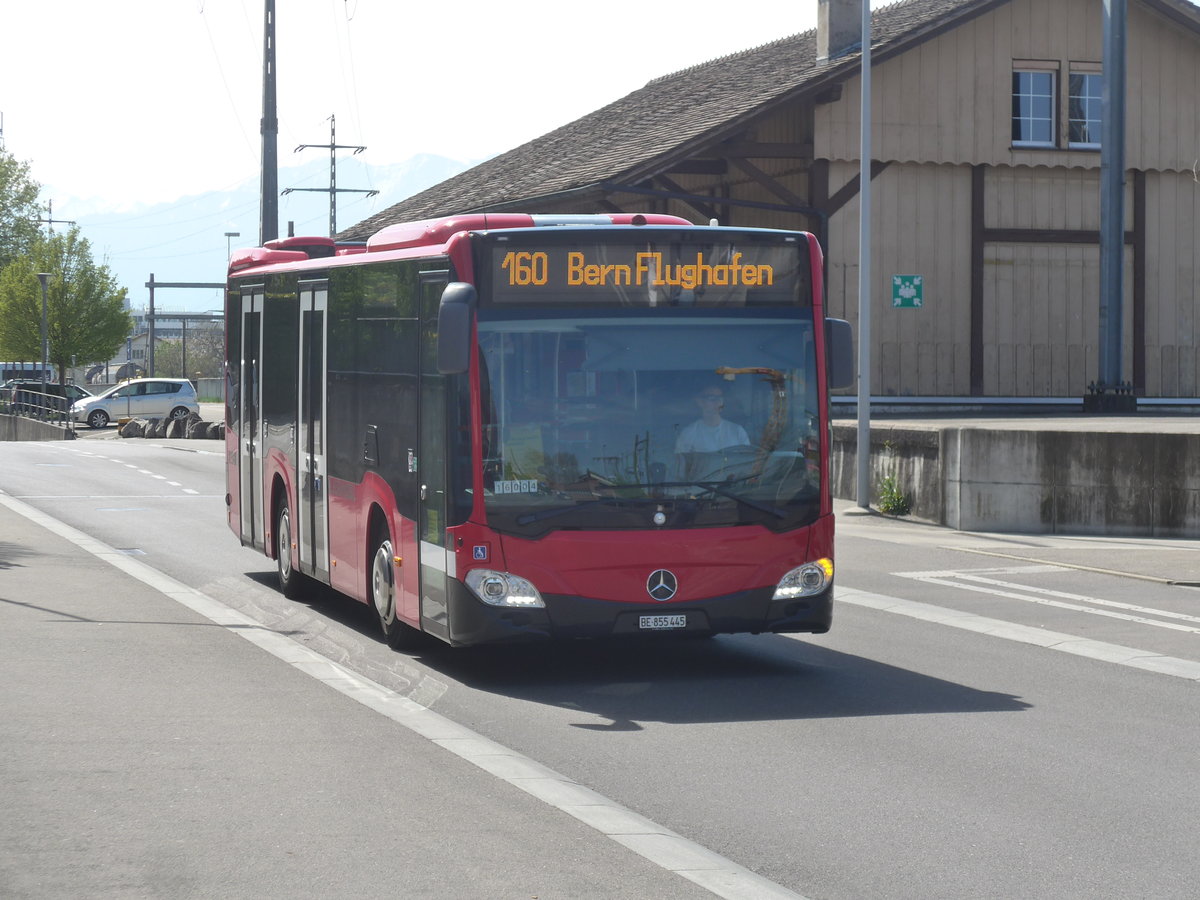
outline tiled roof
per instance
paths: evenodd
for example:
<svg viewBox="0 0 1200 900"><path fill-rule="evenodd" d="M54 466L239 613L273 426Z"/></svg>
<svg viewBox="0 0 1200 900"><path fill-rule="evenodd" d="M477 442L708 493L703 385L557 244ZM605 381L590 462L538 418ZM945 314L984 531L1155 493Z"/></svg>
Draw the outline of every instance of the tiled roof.
<svg viewBox="0 0 1200 900"><path fill-rule="evenodd" d="M364 240L386 225L456 213L485 210L590 188L609 182L629 183L663 170L669 163L694 154L698 147L734 132L745 121L806 90L847 77L859 68L859 50L831 60L817 61L815 29L653 79L638 90L602 108L404 200L340 233L341 240ZM872 53L876 60L909 47L933 34L1002 4L1008 0L903 0L872 12ZM1182 0L1148 0L1153 5L1196 9Z"/></svg>

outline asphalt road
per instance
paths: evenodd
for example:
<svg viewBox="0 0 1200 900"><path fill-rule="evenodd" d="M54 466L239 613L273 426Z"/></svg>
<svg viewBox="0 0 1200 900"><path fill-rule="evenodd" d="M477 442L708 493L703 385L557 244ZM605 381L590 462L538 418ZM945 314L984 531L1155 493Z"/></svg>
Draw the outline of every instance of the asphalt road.
<svg viewBox="0 0 1200 900"><path fill-rule="evenodd" d="M1200 542L972 535L878 518L841 518L838 541L839 600L833 631L821 637L729 636L703 642L562 645L459 651L436 644L409 656L387 650L365 608L327 592L295 605L274 591L272 561L241 548L225 526L220 444L108 440L98 434L59 444L0 444L0 490L177 580L390 692L531 760L787 890L809 898L1192 897L1200 880L1200 776L1200 589ZM538 838L551 859L570 854L567 843L545 845L545 834L565 827L608 878L557 882L540 896L616 896L640 878L644 896L660 895L645 859L601 838L578 836L553 803L543 805ZM262 688L250 697L268 716L279 700L255 649L229 654L228 683ZM478 782L430 778L436 806L481 815ZM332 702L320 708L322 729L363 729L362 706ZM332 858L373 839L347 824L323 845ZM484 799L501 818L514 804L495 786ZM681 896L695 895L695 884L665 875ZM393 778L411 804L416 793L401 770ZM455 866L442 855L405 865ZM309 772L292 771L296 791L303 791ZM533 896L515 883L509 896ZM275 778L263 790L288 790Z"/></svg>

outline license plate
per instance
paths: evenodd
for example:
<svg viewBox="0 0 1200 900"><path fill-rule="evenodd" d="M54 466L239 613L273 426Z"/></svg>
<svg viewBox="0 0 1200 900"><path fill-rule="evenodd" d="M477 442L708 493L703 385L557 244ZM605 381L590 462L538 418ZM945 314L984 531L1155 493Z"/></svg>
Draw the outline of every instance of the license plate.
<svg viewBox="0 0 1200 900"><path fill-rule="evenodd" d="M643 615L639 617L639 628L643 630L661 630L685 628L687 624L686 615Z"/></svg>

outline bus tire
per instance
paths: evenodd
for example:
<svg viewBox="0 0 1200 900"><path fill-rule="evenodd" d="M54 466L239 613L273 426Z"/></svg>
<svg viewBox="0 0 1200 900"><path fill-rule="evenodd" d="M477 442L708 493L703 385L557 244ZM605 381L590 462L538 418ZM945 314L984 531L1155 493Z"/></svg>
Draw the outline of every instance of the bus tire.
<svg viewBox="0 0 1200 900"><path fill-rule="evenodd" d="M419 641L421 633L398 618L396 610L396 597L394 551L390 535L384 525L376 530L372 545L373 549L370 560L370 587L371 599L386 642L391 649L399 650L412 649Z"/></svg>
<svg viewBox="0 0 1200 900"><path fill-rule="evenodd" d="M290 511L288 504L284 502L279 508L275 524L275 544L277 568L277 579L279 588L284 597L291 600L298 600L306 593L307 577L291 565L291 547L292 541Z"/></svg>

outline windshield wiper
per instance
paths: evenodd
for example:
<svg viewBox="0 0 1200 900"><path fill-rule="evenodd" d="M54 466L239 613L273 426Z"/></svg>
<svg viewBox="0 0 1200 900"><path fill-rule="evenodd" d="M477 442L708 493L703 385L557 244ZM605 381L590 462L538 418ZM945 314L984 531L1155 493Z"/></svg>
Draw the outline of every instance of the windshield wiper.
<svg viewBox="0 0 1200 900"><path fill-rule="evenodd" d="M642 505L660 502L652 498L636 498L601 497L572 505L555 507L520 515L515 520L517 524L523 526L575 511L599 505L614 505L631 504ZM636 486L628 485L621 485L622 488Z"/></svg>
<svg viewBox="0 0 1200 900"><path fill-rule="evenodd" d="M683 481L639 484L621 484L620 489L658 489L676 487L699 487L706 491L735 501L758 511L766 513L780 519L788 518L789 513L775 506L744 497L724 487L737 482ZM515 520L518 525L524 526L576 511L600 505L654 505L674 502L680 498L639 497L635 498L609 497L599 497L574 505L555 507L521 515Z"/></svg>
<svg viewBox="0 0 1200 900"><path fill-rule="evenodd" d="M788 512L772 505L749 499L732 491L723 488L727 485L736 484L737 482L686 481L662 483L661 487L677 487L690 486L699 487L709 492L728 498L762 512L767 513L781 519L785 518L789 515ZM743 482L747 479L739 479Z"/></svg>
<svg viewBox="0 0 1200 900"><path fill-rule="evenodd" d="M733 485L746 481L748 477L732 481L696 481L662 482L639 484L621 484L619 488L657 489L692 486L701 488L708 492L728 498L757 510L782 519L788 517L789 513L775 506L750 499L726 488ZM652 503L673 502L680 498L631 498L639 501Z"/></svg>

